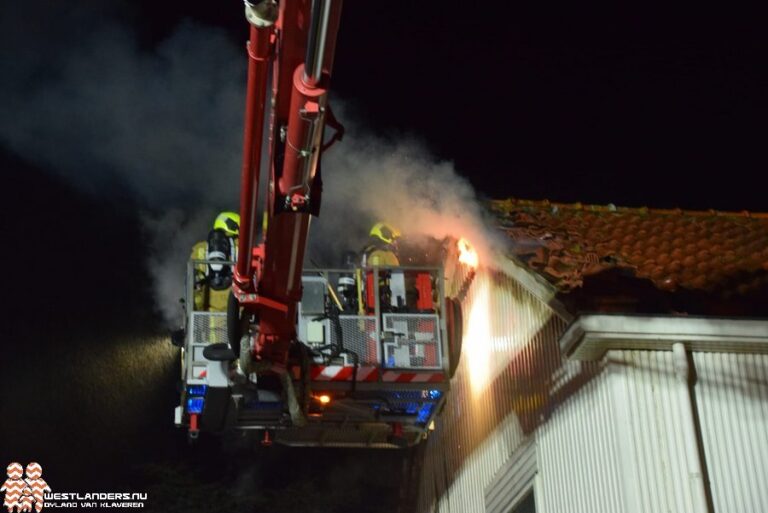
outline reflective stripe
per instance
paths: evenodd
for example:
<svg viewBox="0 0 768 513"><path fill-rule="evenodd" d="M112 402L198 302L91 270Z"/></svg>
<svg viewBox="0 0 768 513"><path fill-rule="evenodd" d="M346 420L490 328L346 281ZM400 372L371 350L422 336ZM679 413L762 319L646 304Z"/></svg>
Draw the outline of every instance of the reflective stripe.
<svg viewBox="0 0 768 513"><path fill-rule="evenodd" d="M382 381L387 382L392 382L403 383L407 382L418 383L432 383L445 381L445 377L443 373L425 372L406 372L384 371L382 377Z"/></svg>
<svg viewBox="0 0 768 513"><path fill-rule="evenodd" d="M353 376L354 367L350 366L342 366L338 365L332 366L315 365L311 367L310 375L312 381L351 381ZM377 381L379 374L377 367L369 366L359 366L357 374L357 381Z"/></svg>

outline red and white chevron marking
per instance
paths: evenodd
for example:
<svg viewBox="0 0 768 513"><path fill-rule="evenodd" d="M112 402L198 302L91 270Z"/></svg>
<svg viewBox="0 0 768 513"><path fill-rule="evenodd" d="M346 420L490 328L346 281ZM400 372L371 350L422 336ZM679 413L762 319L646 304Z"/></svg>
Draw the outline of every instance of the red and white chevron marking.
<svg viewBox="0 0 768 513"><path fill-rule="evenodd" d="M47 491L51 491L51 490L46 481L41 478L39 479L27 479L27 483L32 491L32 496L35 502L35 510L39 513L43 509L44 501L44 492Z"/></svg>
<svg viewBox="0 0 768 513"><path fill-rule="evenodd" d="M409 383L433 383L446 381L443 373L437 372L424 372L416 373L412 372L390 371L384 371L382 375L382 382Z"/></svg>
<svg viewBox="0 0 768 513"><path fill-rule="evenodd" d="M44 491L51 491L51 490L46 481L42 477L42 466L36 462L30 462L25 469L27 478L26 481L32 492L32 496L35 502L35 509L38 513L43 509L44 501Z"/></svg>
<svg viewBox="0 0 768 513"><path fill-rule="evenodd" d="M26 476L28 479L39 479L42 475L42 468L40 464L36 462L30 462L26 467Z"/></svg>
<svg viewBox="0 0 768 513"><path fill-rule="evenodd" d="M6 491L3 505L9 511L26 512L35 510L40 513L44 506L44 493L52 490L42 478L42 467L39 463L31 462L25 469L16 461L7 466L8 479L3 484L0 491ZM20 479L26 469L26 480Z"/></svg>
<svg viewBox="0 0 768 513"><path fill-rule="evenodd" d="M7 475L9 479L20 479L23 473L23 467L20 463L16 462L11 462L7 467Z"/></svg>
<svg viewBox="0 0 768 513"><path fill-rule="evenodd" d="M21 508L20 499L22 498L24 490L27 486L25 482L21 479L23 472L23 467L18 462L12 462L7 467L7 478L4 482L0 490L5 492L3 505L10 513L15 508Z"/></svg>
<svg viewBox="0 0 768 513"><path fill-rule="evenodd" d="M310 372L311 381L351 381L353 377L354 367L348 366L328 366L319 365L311 367ZM379 368L372 366L359 366L357 374L357 381L377 381L379 374Z"/></svg>
<svg viewBox="0 0 768 513"><path fill-rule="evenodd" d="M368 382L373 382L378 381L381 375L381 381L389 383L433 383L446 381L443 373L439 372L414 372L386 371L380 372L379 367L369 366L361 366L358 368L357 381ZM351 381L353 376L354 367L348 366L329 366L317 365L311 367L310 375L312 381Z"/></svg>
<svg viewBox="0 0 768 513"><path fill-rule="evenodd" d="M16 480L8 479L3 484L0 490L5 491L5 495L3 505L10 512L14 507L18 505L25 489L27 489L26 484L23 480Z"/></svg>
<svg viewBox="0 0 768 513"><path fill-rule="evenodd" d="M25 512L30 512L34 510L36 505L35 499L32 495L31 489L25 488L23 496L19 502L20 511ZM40 508L42 510L42 504Z"/></svg>

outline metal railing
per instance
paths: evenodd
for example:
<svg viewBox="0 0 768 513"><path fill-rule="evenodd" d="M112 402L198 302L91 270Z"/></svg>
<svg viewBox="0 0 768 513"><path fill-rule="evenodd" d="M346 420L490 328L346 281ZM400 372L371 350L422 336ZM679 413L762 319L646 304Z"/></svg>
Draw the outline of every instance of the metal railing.
<svg viewBox="0 0 768 513"><path fill-rule="evenodd" d="M445 322L442 313L444 309L442 272L440 268L422 267L377 267L365 269L306 269L303 278L303 298L299 310L299 339L317 351L315 363L354 365L350 353L356 355L359 365L379 366L388 369L415 370L419 369L440 370L447 364L444 344ZM327 357L340 349L345 351L330 362Z"/></svg>
<svg viewBox="0 0 768 513"><path fill-rule="evenodd" d="M205 276L205 269L208 264L215 264L233 269L235 263L230 261L196 260L190 260L187 265L185 301L186 319L186 331L187 335L184 354L182 374L188 384L208 384L214 386L227 386L226 373L221 371L222 362L216 362L211 366L211 362L203 356L203 351L207 345L217 343L227 343L226 297L230 289L212 292L220 295L215 309L205 305L207 301L195 299L207 298L209 304L211 291L206 289ZM203 302L203 308L198 307L199 302Z"/></svg>
<svg viewBox="0 0 768 513"><path fill-rule="evenodd" d="M302 276L303 293L297 314L297 337L311 349L315 364L353 366L374 366L392 370L438 370L448 368L445 334L444 298L442 269L433 267L375 267L366 269L306 269ZM188 383L205 383L204 369L208 362L201 353L207 344L227 342L226 301L219 300L218 309L199 308L199 296L205 293L204 268L211 263L233 268L234 262L190 260L187 267L186 300L186 319L187 335L184 374ZM215 292L226 295L227 291Z"/></svg>

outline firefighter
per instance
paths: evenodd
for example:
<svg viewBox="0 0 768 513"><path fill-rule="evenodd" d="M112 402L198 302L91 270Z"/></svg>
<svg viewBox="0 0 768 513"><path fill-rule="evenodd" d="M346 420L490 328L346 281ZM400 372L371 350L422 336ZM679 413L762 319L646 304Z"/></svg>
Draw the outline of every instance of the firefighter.
<svg viewBox="0 0 768 513"><path fill-rule="evenodd" d="M341 306L341 312L349 314L353 314L357 312L359 308L359 296L356 275L356 267L358 258L358 254L354 251L346 251L342 258L341 269L348 270L339 274L337 285L337 291Z"/></svg>
<svg viewBox="0 0 768 513"><path fill-rule="evenodd" d="M399 266L399 259L397 253L397 241L401 235L400 231L396 228L385 222L378 222L372 228L369 234L370 238L369 244L364 248L362 258L362 267L383 266Z"/></svg>
<svg viewBox="0 0 768 513"><path fill-rule="evenodd" d="M233 212L222 212L216 217L213 227L205 241L200 241L193 246L191 260L208 260L209 264L199 264L195 265L194 302L194 311L201 311L222 312L226 311L228 297L232 280L232 266L216 263L216 261L226 262L236 260L240 218L238 214Z"/></svg>
<svg viewBox="0 0 768 513"><path fill-rule="evenodd" d="M361 263L363 268L369 267L390 266L396 267L400 265L398 254L398 240L401 236L401 232L396 228L385 222L379 222L374 224L369 233L369 244L363 249ZM379 271L379 298L382 311L390 311L397 308L405 299L405 285L402 272L393 272L385 269ZM374 288L373 271L367 271L365 280L366 298L366 306L369 311L374 308Z"/></svg>

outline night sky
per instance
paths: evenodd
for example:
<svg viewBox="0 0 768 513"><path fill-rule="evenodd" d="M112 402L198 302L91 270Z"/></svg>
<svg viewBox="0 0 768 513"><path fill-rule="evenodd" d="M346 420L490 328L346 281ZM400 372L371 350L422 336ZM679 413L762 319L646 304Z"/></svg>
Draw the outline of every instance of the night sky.
<svg viewBox="0 0 768 513"><path fill-rule="evenodd" d="M385 135L413 134L423 140L436 158L453 161L461 174L469 178L480 192L489 196L622 205L764 211L766 207L757 186L768 161L763 143L767 113L765 55L768 46L758 17L741 12L706 11L704 7L657 10L626 5L606 8L586 5L533 7L525 4L502 8L490 3L480 7L457 1L419 1L396 7L386 2L345 2L333 81L333 93L355 107L355 114L371 121L369 128ZM209 1L185 3L185 9L158 11L154 2L142 2L141 29L148 44L165 36L180 19L190 18L226 29L234 40L244 40L247 34L238 9L211 9Z"/></svg>
<svg viewBox="0 0 768 513"><path fill-rule="evenodd" d="M460 172L485 196L638 206L764 211L765 207L757 184L768 162L763 142L767 115L765 58L766 40L758 17L746 11L732 12L678 9L658 11L626 6L598 7L471 7L456 1L414 1L398 9L384 2L347 2L344 8L332 88L334 97L342 100L355 118L366 120L366 130L394 138L407 134L419 138L436 159L452 161ZM196 0L179 5L145 0L131 3L104 2L102 9L135 33L143 51L151 52L183 24L192 21L223 30L232 43L241 46L248 35L239 2L214 4ZM57 32L52 57L78 43L78 31ZM34 30L39 18L17 20L35 40L46 39L45 30ZM70 2L72 11L87 2ZM204 60L199 72L207 73Z"/></svg>
<svg viewBox="0 0 768 513"><path fill-rule="evenodd" d="M565 9L548 3L544 8L477 6L458 1L378 2L346 0L331 90L352 117L365 120L366 130L385 138L416 137L436 160L448 160L484 196L651 207L767 211L762 177L767 166L765 36L758 17L747 12L656 11L638 6L603 9L581 5ZM349 489L346 507L356 512L373 497L383 512L396 503L401 457L394 453L263 452L243 458L237 442L212 445L190 457L181 434L170 425L175 396L172 352L147 343L166 329L153 307L144 258L151 243L136 212L161 208L117 181L98 179L91 161L64 153L64 143L80 133L47 134L46 145L62 147L43 161L19 148L9 134L17 121L2 108L0 150L4 279L9 308L4 308L0 386L0 459L37 459L65 486L81 486L85 472L104 488L150 490L168 512L176 489L212 491L236 483L239 490L263 490L259 497L244 493L229 506L272 503L273 511L314 511L302 501L309 497L329 511L341 511L339 490ZM3 35L17 37L1 45L3 102L16 102L18 91L43 91L57 80L59 58L83 43L84 34L99 24L95 12L133 34L141 54L153 54L180 26L192 31L213 27L230 43L242 46L248 33L240 2L101 2L98 9L83 1L49 3L71 15L58 25L43 0L31 8L2 6ZM148 352L118 360L126 340L134 340ZM97 77L120 63L107 61L91 72ZM375 462L379 472L374 484L364 462ZM202 59L200 75L205 80L211 60ZM151 84L153 68L137 70ZM77 172L58 168L74 160ZM242 124L240 110L228 116ZM84 9L83 26L73 23ZM231 82L244 81L244 75L235 73ZM143 376L142 361L152 373ZM230 145L240 148L240 135Z"/></svg>

